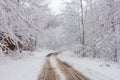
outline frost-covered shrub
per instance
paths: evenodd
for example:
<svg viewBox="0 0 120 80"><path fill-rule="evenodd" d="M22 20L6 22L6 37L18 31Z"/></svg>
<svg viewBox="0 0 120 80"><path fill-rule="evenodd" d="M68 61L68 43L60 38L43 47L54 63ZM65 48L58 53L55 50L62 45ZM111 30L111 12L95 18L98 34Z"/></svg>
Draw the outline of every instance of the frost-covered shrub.
<svg viewBox="0 0 120 80"><path fill-rule="evenodd" d="M70 50L72 50L74 53L74 55L84 57L93 57L94 54L92 49L88 47L84 47L84 50L82 45L75 45L73 46L72 46Z"/></svg>

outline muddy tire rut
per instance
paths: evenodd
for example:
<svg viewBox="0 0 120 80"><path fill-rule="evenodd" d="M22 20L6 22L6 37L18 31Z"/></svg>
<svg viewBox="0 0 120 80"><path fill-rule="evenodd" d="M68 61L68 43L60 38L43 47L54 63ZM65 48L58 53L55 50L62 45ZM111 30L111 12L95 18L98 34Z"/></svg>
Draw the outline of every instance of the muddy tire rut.
<svg viewBox="0 0 120 80"><path fill-rule="evenodd" d="M57 63L58 68L64 76L65 78L65 80L91 80L89 79L85 76L79 72L66 62L63 61L58 58L57 57L58 53L51 53L47 55L46 58L45 62L42 69L40 74L38 78L38 80L60 80L60 76L57 74L56 69L52 67L52 65L50 61L50 58L55 58L55 59Z"/></svg>
<svg viewBox="0 0 120 80"><path fill-rule="evenodd" d="M58 74L57 76L56 72L54 68L52 68L50 61L48 56L46 60L46 61L40 74L38 78L38 80L60 80Z"/></svg>
<svg viewBox="0 0 120 80"><path fill-rule="evenodd" d="M89 79L75 69L70 65L67 63L57 58L57 60L58 64L57 64L59 68L64 75L65 76L65 80L89 80Z"/></svg>

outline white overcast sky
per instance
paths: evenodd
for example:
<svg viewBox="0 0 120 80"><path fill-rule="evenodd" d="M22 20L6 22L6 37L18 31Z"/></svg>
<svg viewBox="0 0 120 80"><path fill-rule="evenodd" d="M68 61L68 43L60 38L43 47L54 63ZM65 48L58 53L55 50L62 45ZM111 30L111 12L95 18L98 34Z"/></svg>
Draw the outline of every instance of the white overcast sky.
<svg viewBox="0 0 120 80"><path fill-rule="evenodd" d="M65 4L64 6L63 1L64 0L50 0L49 8L50 8L53 14L59 14L60 13L62 9L64 9Z"/></svg>
<svg viewBox="0 0 120 80"><path fill-rule="evenodd" d="M61 13L61 10L65 8L65 4L64 1L69 2L71 2L71 0L49 0L49 7L51 10L53 14L57 14ZM84 1L83 0L83 5L86 6L86 2Z"/></svg>

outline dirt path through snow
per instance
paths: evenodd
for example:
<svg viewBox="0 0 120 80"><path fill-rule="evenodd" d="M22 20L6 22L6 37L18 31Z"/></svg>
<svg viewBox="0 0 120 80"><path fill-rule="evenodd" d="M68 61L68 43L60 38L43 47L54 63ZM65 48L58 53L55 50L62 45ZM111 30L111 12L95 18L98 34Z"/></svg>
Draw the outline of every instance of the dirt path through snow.
<svg viewBox="0 0 120 80"><path fill-rule="evenodd" d="M59 75L58 76L56 71L52 66L52 64L54 64L53 62L51 65L50 58L55 58L56 62L57 60L57 65L62 74L64 75L65 79L66 80L91 80L89 79L85 76L79 72L66 62L63 61L58 58L57 59L57 55L60 53L58 52L54 52L56 53L51 53L46 56L46 61L40 74L38 78L38 80L60 80Z"/></svg>

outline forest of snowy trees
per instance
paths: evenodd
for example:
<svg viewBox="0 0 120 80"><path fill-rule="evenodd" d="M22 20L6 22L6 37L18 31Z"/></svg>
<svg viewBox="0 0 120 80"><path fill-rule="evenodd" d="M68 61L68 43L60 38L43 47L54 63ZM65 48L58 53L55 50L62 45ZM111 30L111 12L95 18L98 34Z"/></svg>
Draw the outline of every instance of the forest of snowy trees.
<svg viewBox="0 0 120 80"><path fill-rule="evenodd" d="M49 8L49 1L45 0L0 0L0 54L3 53L10 53L14 51L18 51L20 52L23 50L28 50L32 51L36 49L37 48L42 48L54 50L71 50L73 51L75 55L83 57L105 58L115 61L118 61L120 57L120 1L118 0L69 0L64 0L65 7L61 12L60 14L54 15Z"/></svg>

